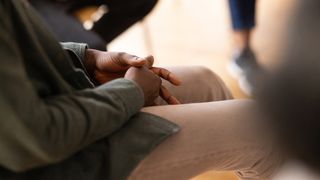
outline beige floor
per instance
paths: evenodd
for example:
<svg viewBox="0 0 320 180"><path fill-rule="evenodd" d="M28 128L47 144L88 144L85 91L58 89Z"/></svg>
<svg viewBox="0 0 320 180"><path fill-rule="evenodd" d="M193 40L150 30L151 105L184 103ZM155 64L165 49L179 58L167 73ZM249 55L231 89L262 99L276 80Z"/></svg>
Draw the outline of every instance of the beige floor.
<svg viewBox="0 0 320 180"><path fill-rule="evenodd" d="M109 46L109 50L129 52L141 56L152 54L156 57L156 65L161 66L202 65L208 67L222 76L222 77L233 92L236 98L245 98L247 97L239 88L236 81L228 73L226 69L231 52L231 45L232 45L229 16L226 0L161 0L156 8L147 19L131 28L117 39ZM254 34L253 46L257 53L260 61L265 67L271 68L279 63L274 60L278 52L282 48L280 40L285 33L288 19L295 0L263 0L258 2L258 24ZM234 180L237 178L231 173L208 172L193 179L195 180Z"/></svg>

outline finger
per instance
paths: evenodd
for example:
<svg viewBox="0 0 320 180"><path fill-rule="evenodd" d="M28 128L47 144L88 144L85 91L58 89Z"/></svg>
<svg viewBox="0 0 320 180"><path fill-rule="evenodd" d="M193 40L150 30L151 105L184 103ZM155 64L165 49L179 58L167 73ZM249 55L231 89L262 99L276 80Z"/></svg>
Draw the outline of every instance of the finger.
<svg viewBox="0 0 320 180"><path fill-rule="evenodd" d="M163 86L161 86L160 90L160 94L161 98L163 98L168 104L173 105L177 104L181 104L177 98L176 98L172 95L171 94L167 88Z"/></svg>
<svg viewBox="0 0 320 180"><path fill-rule="evenodd" d="M151 67L153 68L149 69L159 76L164 79L175 85L177 85L177 86L181 84L181 82L179 78L177 77L172 73L168 70L163 68L155 67Z"/></svg>
<svg viewBox="0 0 320 180"><path fill-rule="evenodd" d="M146 61L146 65L149 69L150 68L153 66L154 62L154 57L151 55L148 56L144 58Z"/></svg>
<svg viewBox="0 0 320 180"><path fill-rule="evenodd" d="M147 59L143 58L133 55L125 53L122 56L122 58L123 64L136 67L140 67L146 64L147 63Z"/></svg>

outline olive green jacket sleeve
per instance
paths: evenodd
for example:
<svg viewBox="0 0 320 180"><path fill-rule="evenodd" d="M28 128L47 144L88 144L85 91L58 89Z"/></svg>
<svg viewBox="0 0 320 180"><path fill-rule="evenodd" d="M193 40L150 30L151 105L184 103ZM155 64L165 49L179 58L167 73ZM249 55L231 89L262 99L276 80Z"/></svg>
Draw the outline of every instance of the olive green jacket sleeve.
<svg viewBox="0 0 320 180"><path fill-rule="evenodd" d="M52 163L58 162L70 156L87 145L94 142L115 132L120 128L135 114L142 108L144 100L142 91L133 82L123 79L116 80L94 89L89 89L69 92L46 97L40 97L35 87L34 78L31 73L26 71L26 66L32 66L25 58L21 51L17 42L15 31L9 19L7 11L11 9L11 2L19 4L16 1L0 1L0 93L0 165L15 172L21 172L36 167Z"/></svg>
<svg viewBox="0 0 320 180"><path fill-rule="evenodd" d="M80 43L66 42L62 42L61 44L64 49L71 50L76 54L81 62L83 62L85 57L85 52L87 48L88 50L88 45L84 43Z"/></svg>
<svg viewBox="0 0 320 180"><path fill-rule="evenodd" d="M81 69L91 81L92 85L96 84L96 85L98 84L95 80L91 78L85 66L84 61L86 56L85 55L86 50L89 48L87 44L83 43L67 42L62 42L60 43L62 47L69 55L72 61L73 65L77 68Z"/></svg>

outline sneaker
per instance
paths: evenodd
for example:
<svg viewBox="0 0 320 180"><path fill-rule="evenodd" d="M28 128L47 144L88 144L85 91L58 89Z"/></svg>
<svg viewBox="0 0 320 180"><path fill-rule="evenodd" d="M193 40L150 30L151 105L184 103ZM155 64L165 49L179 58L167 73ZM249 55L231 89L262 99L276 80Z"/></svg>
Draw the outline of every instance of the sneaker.
<svg viewBox="0 0 320 180"><path fill-rule="evenodd" d="M259 65L256 59L256 57L253 51L249 48L247 48L240 52L241 53L236 53L228 67L229 72L233 75L233 77L239 78L238 81L239 86L242 91L248 95L252 96L254 93L258 83L258 77L264 73L265 72L263 68Z"/></svg>
<svg viewBox="0 0 320 180"><path fill-rule="evenodd" d="M228 66L228 70L231 75L235 78L239 78L238 77L243 75L248 67L248 66L252 66L249 64L256 63L256 58L254 52L249 48L243 49L245 50L235 52L229 65Z"/></svg>
<svg viewBox="0 0 320 180"><path fill-rule="evenodd" d="M245 76L241 76L238 81L239 88L240 88L242 92L243 92L247 95L250 96L254 96L255 93L254 84L249 82L248 78Z"/></svg>

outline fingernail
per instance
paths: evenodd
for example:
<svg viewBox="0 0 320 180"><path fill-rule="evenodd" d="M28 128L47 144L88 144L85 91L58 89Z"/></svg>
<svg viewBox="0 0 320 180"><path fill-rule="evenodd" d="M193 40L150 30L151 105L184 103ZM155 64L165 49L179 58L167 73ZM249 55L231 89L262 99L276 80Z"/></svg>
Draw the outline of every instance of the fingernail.
<svg viewBox="0 0 320 180"><path fill-rule="evenodd" d="M146 59L152 59L150 58L154 59L155 58L151 55L149 55L144 58Z"/></svg>

